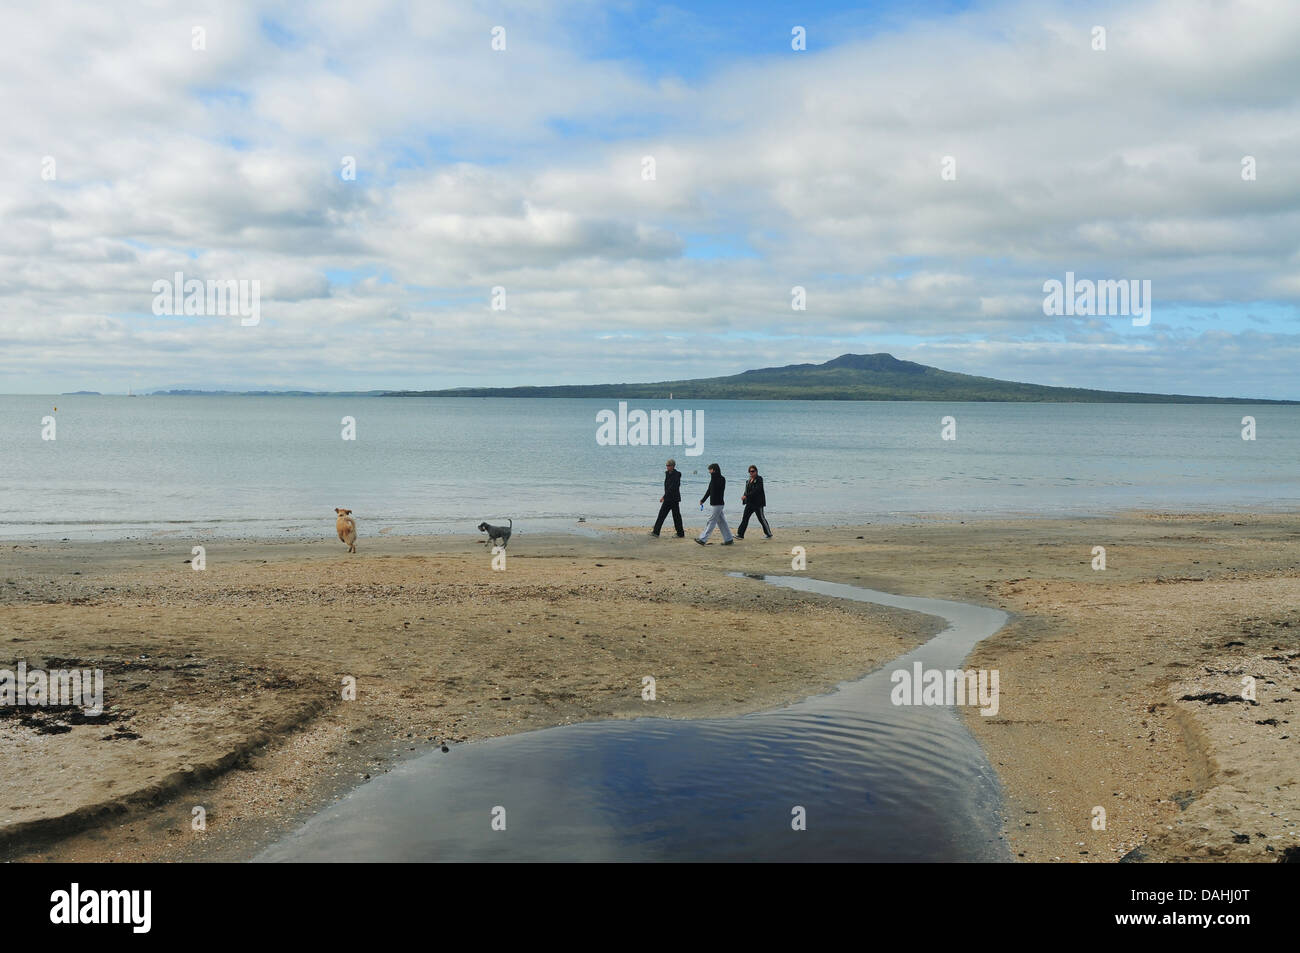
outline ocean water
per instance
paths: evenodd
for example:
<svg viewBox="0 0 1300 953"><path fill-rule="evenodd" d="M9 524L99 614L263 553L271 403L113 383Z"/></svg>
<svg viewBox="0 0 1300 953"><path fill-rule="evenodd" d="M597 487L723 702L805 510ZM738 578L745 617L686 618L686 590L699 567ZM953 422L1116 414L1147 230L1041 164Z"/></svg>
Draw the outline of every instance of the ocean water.
<svg viewBox="0 0 1300 953"><path fill-rule="evenodd" d="M478 521L513 522L518 533L570 531L597 524L648 525L657 513L665 457L674 456L683 472L684 516L697 513L710 462L718 462L728 479L728 513L738 519L745 471L752 462L766 478L769 517L775 526L896 520L917 514L1054 516L1097 515L1134 507L1179 510L1291 509L1300 505L1300 406L778 401L631 401L629 408L703 411L703 453L688 457L685 447L598 445L597 412L618 405L603 399L0 396L0 534L5 538L119 538L156 535L309 536L331 531L334 506L352 508L364 533L473 532ZM956 440L941 440L941 418L956 419ZM1242 417L1255 417L1257 440L1242 440ZM344 417L355 418L356 440L342 440ZM56 421L56 440L42 440L47 415Z"/></svg>

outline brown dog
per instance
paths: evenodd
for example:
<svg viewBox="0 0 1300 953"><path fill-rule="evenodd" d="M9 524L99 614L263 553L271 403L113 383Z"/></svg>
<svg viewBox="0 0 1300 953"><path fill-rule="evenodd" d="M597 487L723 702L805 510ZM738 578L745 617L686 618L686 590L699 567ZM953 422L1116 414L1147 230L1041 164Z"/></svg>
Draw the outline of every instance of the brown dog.
<svg viewBox="0 0 1300 953"><path fill-rule="evenodd" d="M339 539L347 545L349 553L355 553L357 533L355 520L350 515L352 511L348 509L336 508L335 511L337 515L336 528Z"/></svg>

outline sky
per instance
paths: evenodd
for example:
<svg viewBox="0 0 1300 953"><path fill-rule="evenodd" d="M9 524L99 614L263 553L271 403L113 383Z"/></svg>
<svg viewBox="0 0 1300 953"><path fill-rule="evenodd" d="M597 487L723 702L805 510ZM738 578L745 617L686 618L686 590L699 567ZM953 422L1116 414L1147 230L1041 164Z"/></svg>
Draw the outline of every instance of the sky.
<svg viewBox="0 0 1300 953"><path fill-rule="evenodd" d="M353 390L673 380L880 351L954 371L1058 386L1300 399L1300 3L1251 0L1090 3L878 2L874 3L392 2L223 3L11 4L0 49L0 393L122 392L172 388ZM1077 279L1151 282L1150 323L1120 313L1045 314L1045 282ZM258 295L257 324L230 313L166 314L156 289L180 272L186 282L239 282Z"/></svg>

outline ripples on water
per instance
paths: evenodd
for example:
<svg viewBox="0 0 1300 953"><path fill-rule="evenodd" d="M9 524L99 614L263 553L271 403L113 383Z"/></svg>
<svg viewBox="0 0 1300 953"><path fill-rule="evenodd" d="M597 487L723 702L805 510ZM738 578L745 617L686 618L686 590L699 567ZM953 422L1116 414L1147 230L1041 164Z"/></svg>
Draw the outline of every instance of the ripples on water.
<svg viewBox="0 0 1300 953"><path fill-rule="evenodd" d="M959 668L973 645L999 628L1007 616L997 610L938 600L910 598L796 577L772 577L769 583L939 615L952 623L942 634L872 674L824 695L775 711L738 717L695 720L644 719L584 723L478 742L415 758L361 787L257 858L264 861L683 860L1002 861L1010 858L1000 838L996 776L952 708L891 705L889 673L919 660L928 668ZM491 811L499 806L506 809L506 831L491 830ZM806 809L807 830L792 830L792 808Z"/></svg>

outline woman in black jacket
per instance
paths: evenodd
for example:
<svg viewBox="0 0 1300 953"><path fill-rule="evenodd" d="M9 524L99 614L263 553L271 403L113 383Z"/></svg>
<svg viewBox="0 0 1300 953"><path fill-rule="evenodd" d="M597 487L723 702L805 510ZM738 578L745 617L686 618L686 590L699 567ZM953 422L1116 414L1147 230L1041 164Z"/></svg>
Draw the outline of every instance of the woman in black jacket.
<svg viewBox="0 0 1300 953"><path fill-rule="evenodd" d="M772 538L772 532L765 518L763 510L766 504L763 481L755 466L751 465L749 469L749 477L742 500L744 507L742 521L734 538L743 540L751 515L755 515L763 529L766 538Z"/></svg>
<svg viewBox="0 0 1300 953"><path fill-rule="evenodd" d="M665 466L664 493L660 498L661 508L650 535L657 538L667 515L672 514L677 538L685 537L680 505L681 498L680 491L681 473L675 467L675 460L670 458L666 462Z"/></svg>
<svg viewBox="0 0 1300 953"><path fill-rule="evenodd" d="M723 545L730 545L734 542L723 512L724 504L725 480L717 463L711 463L708 468L711 477L708 489L700 501L702 509L706 498L711 506L711 514L703 534L695 540L701 545L705 545L715 526L719 527L723 536Z"/></svg>

